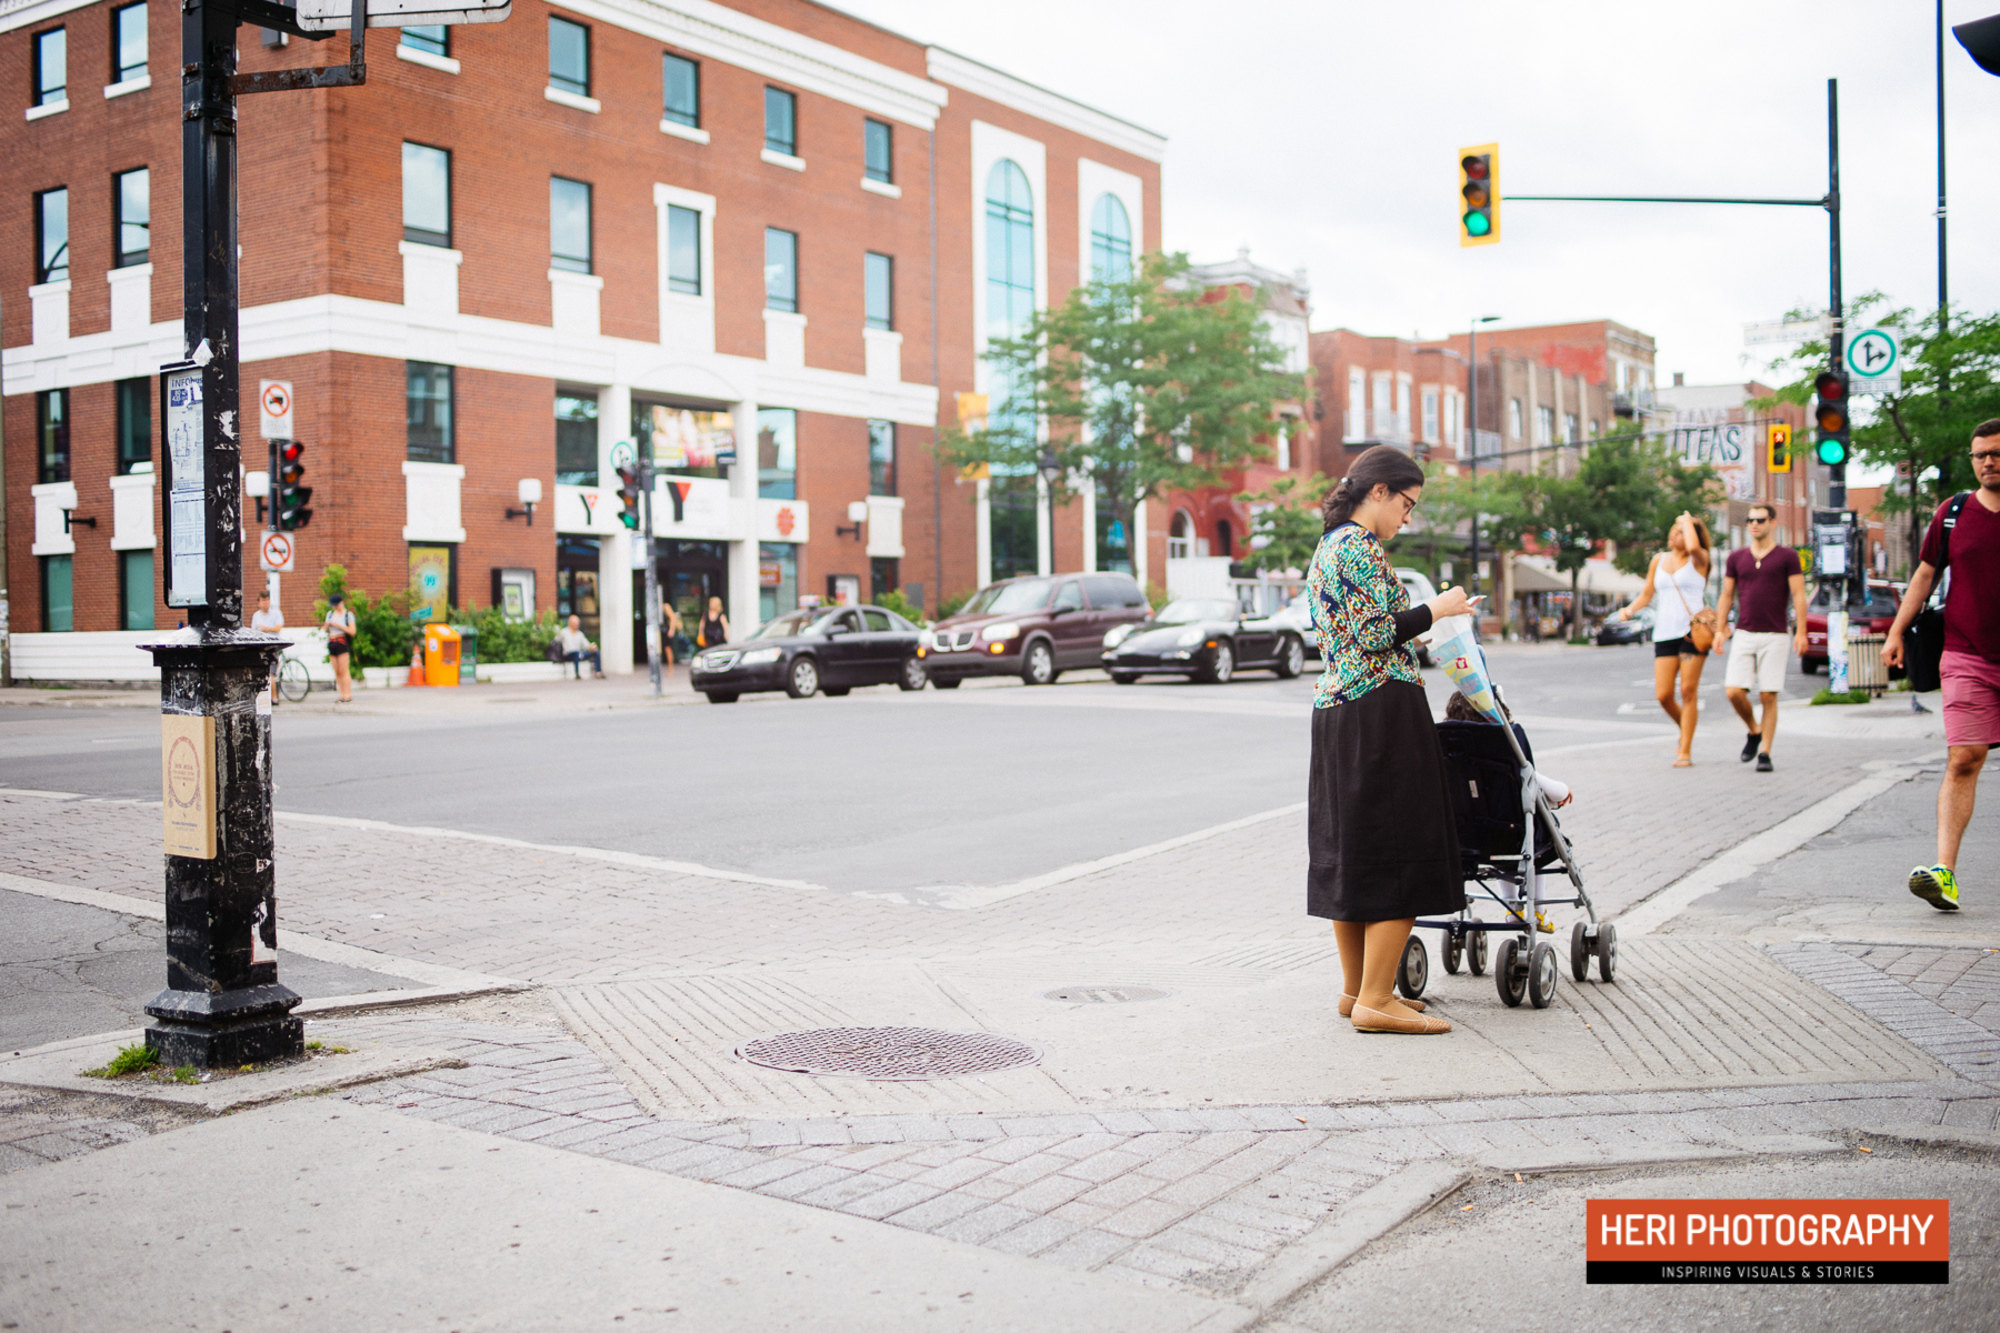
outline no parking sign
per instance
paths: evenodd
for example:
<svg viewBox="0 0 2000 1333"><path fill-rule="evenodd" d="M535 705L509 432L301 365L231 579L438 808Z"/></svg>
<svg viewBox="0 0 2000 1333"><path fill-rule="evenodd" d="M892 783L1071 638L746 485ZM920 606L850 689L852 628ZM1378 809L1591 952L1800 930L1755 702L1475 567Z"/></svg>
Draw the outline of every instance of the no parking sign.
<svg viewBox="0 0 2000 1333"><path fill-rule="evenodd" d="M272 572L290 572L294 569L295 541L290 533L281 531L263 532L260 543L260 561L262 569Z"/></svg>

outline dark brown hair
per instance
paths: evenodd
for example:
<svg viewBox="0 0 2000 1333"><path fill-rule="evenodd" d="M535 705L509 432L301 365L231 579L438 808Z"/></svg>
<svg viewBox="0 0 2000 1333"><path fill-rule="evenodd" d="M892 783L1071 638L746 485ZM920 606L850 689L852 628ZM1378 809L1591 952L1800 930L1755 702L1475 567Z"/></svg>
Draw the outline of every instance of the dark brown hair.
<svg viewBox="0 0 2000 1333"><path fill-rule="evenodd" d="M1421 466L1407 454L1392 446L1378 445L1365 451L1351 465L1346 475L1328 494L1323 504L1324 531L1330 531L1350 519L1355 508L1365 500L1377 485L1386 486L1391 493L1424 484L1425 476Z"/></svg>
<svg viewBox="0 0 2000 1333"><path fill-rule="evenodd" d="M1462 692L1455 691L1447 701L1445 709L1446 720L1465 722L1477 722L1492 725L1492 720L1475 708ZM1503 699L1496 694L1496 700L1504 717L1512 721L1511 711Z"/></svg>
<svg viewBox="0 0 2000 1333"><path fill-rule="evenodd" d="M2000 434L2000 418L1986 420L1975 427L1973 433L1973 439L1984 438Z"/></svg>
<svg viewBox="0 0 2000 1333"><path fill-rule="evenodd" d="M1775 518L1775 510L1773 506L1764 502L1756 502L1749 505L1745 515L1754 515L1756 511L1763 510L1767 521Z"/></svg>

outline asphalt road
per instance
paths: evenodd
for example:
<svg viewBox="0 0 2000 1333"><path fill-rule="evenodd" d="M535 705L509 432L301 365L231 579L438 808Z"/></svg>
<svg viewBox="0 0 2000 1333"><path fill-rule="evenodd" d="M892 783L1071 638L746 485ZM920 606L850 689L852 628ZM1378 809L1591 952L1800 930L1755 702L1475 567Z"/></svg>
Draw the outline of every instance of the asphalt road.
<svg viewBox="0 0 2000 1333"><path fill-rule="evenodd" d="M556 715L357 716L279 712L274 761L278 809L623 850L850 889L1004 884L1303 801L1313 675L1289 682L1251 675L1224 687L1159 680L1123 688L1086 675L1035 690L1009 682L908 696L888 687L806 702L756 695L736 706L624 709ZM1651 697L1651 656L1642 646L1592 650L1504 649L1493 668L1543 753L1665 730ZM0 708L0 784L116 798L158 799L157 722L145 710L73 710ZM1436 671L1425 673L1438 706L1451 688Z"/></svg>

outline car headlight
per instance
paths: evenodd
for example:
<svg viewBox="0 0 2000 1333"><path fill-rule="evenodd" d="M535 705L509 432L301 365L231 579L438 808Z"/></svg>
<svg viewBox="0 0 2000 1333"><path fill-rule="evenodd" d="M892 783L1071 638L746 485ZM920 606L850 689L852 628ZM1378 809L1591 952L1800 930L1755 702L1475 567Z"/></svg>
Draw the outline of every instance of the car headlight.
<svg viewBox="0 0 2000 1333"><path fill-rule="evenodd" d="M920 631L919 642L921 647L927 649L935 647L936 641L934 631L927 628Z"/></svg>
<svg viewBox="0 0 2000 1333"><path fill-rule="evenodd" d="M782 655L782 650L776 647L766 647L745 652L739 661L743 665L760 665L777 661Z"/></svg>
<svg viewBox="0 0 2000 1333"><path fill-rule="evenodd" d="M1136 626L1132 624L1125 624L1114 627L1105 634L1102 641L1104 648L1108 649L1113 648L1127 639L1135 632Z"/></svg>
<svg viewBox="0 0 2000 1333"><path fill-rule="evenodd" d="M1184 629L1175 642L1180 647L1191 647L1202 642L1205 636L1205 631L1197 626Z"/></svg>
<svg viewBox="0 0 2000 1333"><path fill-rule="evenodd" d="M1006 641L1016 637L1021 633L1021 628L1018 624L1010 622L1002 622L985 627L981 632L983 638L989 641Z"/></svg>

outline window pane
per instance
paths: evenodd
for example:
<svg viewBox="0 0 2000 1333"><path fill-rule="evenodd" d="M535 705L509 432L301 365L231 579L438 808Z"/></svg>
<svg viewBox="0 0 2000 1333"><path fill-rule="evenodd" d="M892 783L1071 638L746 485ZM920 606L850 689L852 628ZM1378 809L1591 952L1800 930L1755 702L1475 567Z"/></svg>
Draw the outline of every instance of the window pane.
<svg viewBox="0 0 2000 1333"><path fill-rule="evenodd" d="M557 393L555 400L556 484L594 486L598 481L598 403L595 397Z"/></svg>
<svg viewBox="0 0 2000 1333"><path fill-rule="evenodd" d="M145 263L149 260L150 236L150 175L148 169L143 168L120 173L115 179L116 235L115 266L121 267Z"/></svg>
<svg viewBox="0 0 2000 1333"><path fill-rule="evenodd" d="M663 58L663 118L692 128L700 125L700 100L699 65L694 61L667 53Z"/></svg>
<svg viewBox="0 0 2000 1333"><path fill-rule="evenodd" d="M895 443L895 428L893 422L874 420L868 422L870 478L870 495L892 496L897 494Z"/></svg>
<svg viewBox="0 0 2000 1333"><path fill-rule="evenodd" d="M132 550L120 552L121 572L121 627L128 631L154 629L154 559L152 550Z"/></svg>
<svg viewBox="0 0 2000 1333"><path fill-rule="evenodd" d="M407 454L411 461L445 463L454 462L452 367L411 361L407 363Z"/></svg>
<svg viewBox="0 0 2000 1333"><path fill-rule="evenodd" d="M583 25L551 15L549 24L550 87L582 96L590 94L588 29Z"/></svg>
<svg viewBox="0 0 2000 1333"><path fill-rule="evenodd" d="M152 380L145 378L122 380L116 386L117 469L120 474L131 473L138 465L151 463L151 436Z"/></svg>
<svg viewBox="0 0 2000 1333"><path fill-rule="evenodd" d="M69 397L67 389L44 391L37 396L37 410L38 482L43 484L71 480L70 464Z"/></svg>
<svg viewBox="0 0 2000 1333"><path fill-rule="evenodd" d="M796 499L796 412L790 409L763 408L758 413L759 498Z"/></svg>
<svg viewBox="0 0 2000 1333"><path fill-rule="evenodd" d="M554 268L591 273L591 185L558 177L552 177L550 193L551 215L551 261Z"/></svg>
<svg viewBox="0 0 2000 1333"><path fill-rule="evenodd" d="M670 205L668 209L668 282L670 292L699 296L702 291L702 278L700 244L700 213L696 210Z"/></svg>
<svg viewBox="0 0 2000 1333"><path fill-rule="evenodd" d="M1132 255L1129 217L1121 201L1109 193L1099 197L1093 208L1091 222L1091 275L1094 281L1123 282L1131 279Z"/></svg>
<svg viewBox="0 0 2000 1333"><path fill-rule="evenodd" d="M797 548L794 544L760 543L759 551L760 620L768 621L783 612L796 608L798 602L797 583Z"/></svg>
<svg viewBox="0 0 2000 1333"><path fill-rule="evenodd" d="M450 156L446 150L405 141L402 146L403 208L404 240L415 243L449 246L451 242Z"/></svg>
<svg viewBox="0 0 2000 1333"><path fill-rule="evenodd" d="M37 254L37 282L42 283L64 280L69 277L68 222L67 189L57 189L43 192L36 196Z"/></svg>
<svg viewBox="0 0 2000 1333"><path fill-rule="evenodd" d="M793 312L798 310L797 287L797 237L793 232L767 227L765 263L766 305L769 309Z"/></svg>
<svg viewBox="0 0 2000 1333"><path fill-rule="evenodd" d="M114 12L113 50L114 60L114 82L121 82L145 74L148 60L147 6L141 3L124 6Z"/></svg>
<svg viewBox="0 0 2000 1333"><path fill-rule="evenodd" d="M37 35L34 43L36 105L44 105L63 100L66 96L66 29L58 28Z"/></svg>
<svg viewBox="0 0 2000 1333"><path fill-rule="evenodd" d="M441 57L449 55L449 28L444 25L414 25L402 27L400 44L405 47Z"/></svg>
<svg viewBox="0 0 2000 1333"><path fill-rule="evenodd" d="M796 100L793 94L767 86L765 90L765 147L772 151L796 156Z"/></svg>
<svg viewBox="0 0 2000 1333"><path fill-rule="evenodd" d="M864 153L865 173L868 178L885 183L892 182L892 129L887 123L872 119L864 119Z"/></svg>
<svg viewBox="0 0 2000 1333"><path fill-rule="evenodd" d="M45 632L70 632L74 630L73 602L73 577L72 556L63 555L43 557L43 627Z"/></svg>
<svg viewBox="0 0 2000 1333"><path fill-rule="evenodd" d="M886 330L893 328L893 260L888 256L868 252L864 257L865 277L865 315L867 327Z"/></svg>

